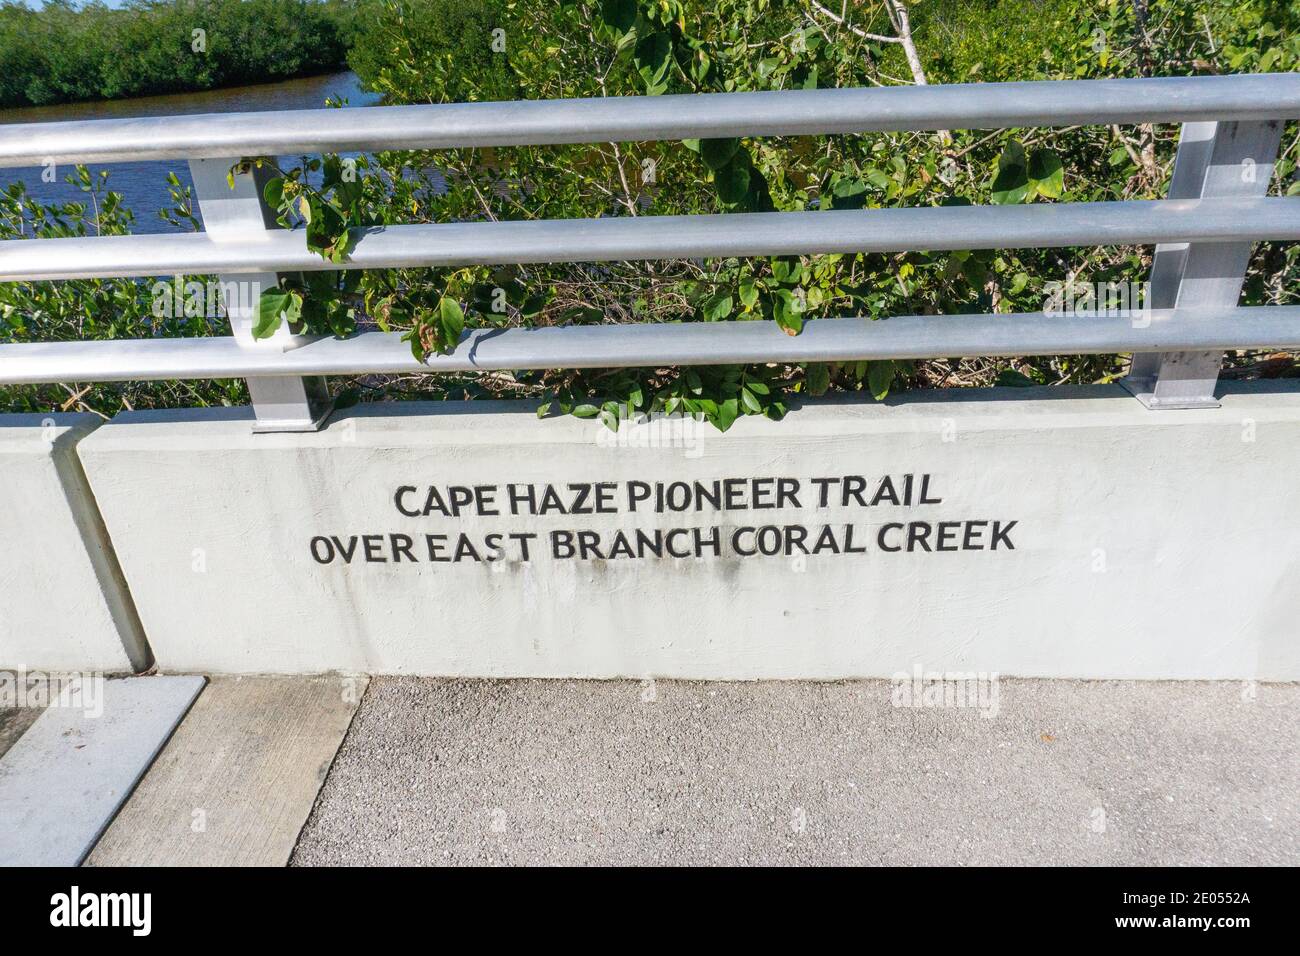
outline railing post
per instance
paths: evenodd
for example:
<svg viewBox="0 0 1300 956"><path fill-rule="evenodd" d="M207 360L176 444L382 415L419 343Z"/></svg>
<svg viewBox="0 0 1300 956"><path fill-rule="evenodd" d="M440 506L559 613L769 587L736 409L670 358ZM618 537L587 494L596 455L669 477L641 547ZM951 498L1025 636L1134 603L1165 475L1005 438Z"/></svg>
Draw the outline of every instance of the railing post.
<svg viewBox="0 0 1300 956"><path fill-rule="evenodd" d="M1282 122L1273 120L1244 122L1196 122L1183 125L1169 190L1169 199L1254 197L1266 195L1279 147ZM1227 307L1237 306L1253 244L1249 242L1206 242L1157 245L1152 269L1148 307L1153 309ZM1218 407L1215 390L1223 356L1221 351L1134 354L1128 377L1120 383L1150 409Z"/></svg>
<svg viewBox="0 0 1300 956"><path fill-rule="evenodd" d="M233 191L227 178L239 159L191 159L190 168L206 232L223 241L256 240L258 233L278 227L263 198L263 187L271 172L264 167L235 171ZM267 376L246 379L255 416L254 432L317 431L333 408L324 377ZM270 338L257 340L252 335L261 291L277 284L276 272L221 274L218 279L234 337L242 348L287 351L307 341L284 325Z"/></svg>

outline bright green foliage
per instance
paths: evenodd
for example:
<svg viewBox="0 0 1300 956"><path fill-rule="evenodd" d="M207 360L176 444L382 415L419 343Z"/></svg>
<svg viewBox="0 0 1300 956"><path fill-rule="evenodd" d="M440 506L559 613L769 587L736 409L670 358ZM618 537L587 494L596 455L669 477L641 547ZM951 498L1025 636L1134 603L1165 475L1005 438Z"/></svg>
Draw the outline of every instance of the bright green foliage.
<svg viewBox="0 0 1300 956"><path fill-rule="evenodd" d="M345 57L345 25L351 9L339 0L328 4L311 0L132 0L117 10L96 2L77 8L66 0L50 0L37 10L10 0L0 3L0 107L54 103L201 90L315 74L342 67Z"/></svg>

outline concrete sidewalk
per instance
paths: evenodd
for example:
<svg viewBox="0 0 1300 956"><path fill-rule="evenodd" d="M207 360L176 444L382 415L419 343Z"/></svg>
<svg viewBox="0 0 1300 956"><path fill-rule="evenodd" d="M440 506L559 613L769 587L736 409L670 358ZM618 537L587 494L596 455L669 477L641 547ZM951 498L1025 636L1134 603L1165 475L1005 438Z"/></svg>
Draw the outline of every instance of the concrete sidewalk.
<svg viewBox="0 0 1300 956"><path fill-rule="evenodd" d="M985 717L978 708L905 708L892 706L890 682L766 683L483 681L377 678L372 682L295 849L293 864L1300 864L1300 685L1195 684L1005 680L998 683L997 716Z"/></svg>

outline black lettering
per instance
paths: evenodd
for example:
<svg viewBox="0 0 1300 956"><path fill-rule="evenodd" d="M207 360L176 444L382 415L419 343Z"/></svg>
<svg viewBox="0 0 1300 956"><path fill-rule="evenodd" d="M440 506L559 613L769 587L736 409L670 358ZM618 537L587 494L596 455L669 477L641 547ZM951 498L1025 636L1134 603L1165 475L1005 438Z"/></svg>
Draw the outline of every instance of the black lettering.
<svg viewBox="0 0 1300 956"><path fill-rule="evenodd" d="M537 514L544 515L553 510L557 511L562 514L566 513L563 502L555 490L553 486L548 484L543 495Z"/></svg>
<svg viewBox="0 0 1300 956"><path fill-rule="evenodd" d="M311 539L310 548L314 560L321 564L327 564L331 563L335 555L334 548L328 538L321 536L316 536ZM323 545L325 549L325 556L322 558L318 545Z"/></svg>
<svg viewBox="0 0 1300 956"><path fill-rule="evenodd" d="M823 508L827 507L829 503L829 491L831 483L836 483L841 479L837 478L811 478L812 483L817 486L819 490L818 499L818 507Z"/></svg>
<svg viewBox="0 0 1300 956"><path fill-rule="evenodd" d="M653 533L653 537L641 529L637 529L636 533L637 539L637 549L638 557L644 557L647 550L657 557L663 558L663 531L657 528Z"/></svg>
<svg viewBox="0 0 1300 956"><path fill-rule="evenodd" d="M867 507L866 502L862 494L866 487L866 480L861 476L845 476L843 480L841 500L843 506L848 506L850 497L854 499L859 507Z"/></svg>
<svg viewBox="0 0 1300 956"><path fill-rule="evenodd" d="M521 550L521 560L526 561L530 561L529 548L529 541L537 537L537 533L510 533L509 537L518 543Z"/></svg>
<svg viewBox="0 0 1300 956"><path fill-rule="evenodd" d="M923 474L921 480L920 499L918 504L938 504L942 502L942 498L929 498L928 495L931 476L928 474Z"/></svg>
<svg viewBox="0 0 1300 956"><path fill-rule="evenodd" d="M726 479L723 483L725 491L725 506L727 510L746 510L747 506L743 499L744 491L744 479Z"/></svg>
<svg viewBox="0 0 1300 956"><path fill-rule="evenodd" d="M703 551L706 546L711 548L714 556L720 556L720 545L719 530L716 526L710 529L710 535L708 539L704 539L701 534L702 529L698 528L693 529L695 556L697 557L701 556Z"/></svg>
<svg viewBox="0 0 1300 956"><path fill-rule="evenodd" d="M337 536L331 536L335 548L341 557L343 557L345 563L350 563L357 546L357 537L354 535L348 538L348 545L345 547Z"/></svg>
<svg viewBox="0 0 1300 956"><path fill-rule="evenodd" d="M892 529L901 529L905 526L900 523L888 523L879 528L877 544L880 550L888 552L898 552L902 550L902 545L892 546L886 544L885 539L886 533Z"/></svg>
<svg viewBox="0 0 1300 956"><path fill-rule="evenodd" d="M712 482L711 487L699 481L694 481L696 500L696 511L703 510L703 506L706 502L712 510L716 511L720 509L722 500L721 483L717 481Z"/></svg>
<svg viewBox="0 0 1300 956"><path fill-rule="evenodd" d="M535 491L532 485L523 486L524 492L517 490L522 487L511 483L508 487L512 515L518 515L520 505L526 502L527 506L526 514L536 514L536 507Z"/></svg>
<svg viewBox="0 0 1300 956"><path fill-rule="evenodd" d="M363 537L363 545L366 561L372 563L387 563L388 559L381 554L380 550L383 536L379 534L368 534Z"/></svg>
<svg viewBox="0 0 1300 956"><path fill-rule="evenodd" d="M422 515L426 516L435 511L441 512L445 517L450 517L447 507L443 499L436 486L430 486L427 495Z"/></svg>
<svg viewBox="0 0 1300 956"><path fill-rule="evenodd" d="M938 539L936 546L936 551L957 551L961 549L955 542L957 535L957 529L962 526L962 522L953 522L940 522L938 525ZM950 539L954 542L950 545L945 545Z"/></svg>
<svg viewBox="0 0 1300 956"><path fill-rule="evenodd" d="M592 489L590 484L576 484L570 483L568 487L570 491L575 492L575 498L571 506L569 514L592 514L592 508L586 504Z"/></svg>
<svg viewBox="0 0 1300 956"><path fill-rule="evenodd" d="M459 536L453 560L458 562L468 556L477 562L481 561L480 556L470 541L469 536L463 533Z"/></svg>
<svg viewBox="0 0 1300 956"><path fill-rule="evenodd" d="M447 562L452 559L441 554L445 544L447 536L444 534L426 534L426 544L431 562Z"/></svg>
<svg viewBox="0 0 1300 956"><path fill-rule="evenodd" d="M845 526L845 540L844 549L845 553L866 553L867 549L865 546L855 548L853 545L853 536L854 526L850 524Z"/></svg>
<svg viewBox="0 0 1300 956"><path fill-rule="evenodd" d="M402 514L409 517L418 517L422 515L419 510L407 510L403 505L403 496L408 493L412 493L417 491L416 486L401 486L396 491L394 498L395 507Z"/></svg>
<svg viewBox="0 0 1300 956"><path fill-rule="evenodd" d="M613 546L610 548L609 557L612 559L623 557L632 558L636 556L629 541L622 530L618 530L615 534Z"/></svg>
<svg viewBox="0 0 1300 956"><path fill-rule="evenodd" d="M818 554L823 550L828 550L832 553L839 553L840 549L831 526L823 526L812 552L814 554Z"/></svg>
<svg viewBox="0 0 1300 956"><path fill-rule="evenodd" d="M792 507L801 507L798 498L800 483L797 479L789 478L777 478L777 508Z"/></svg>
<svg viewBox="0 0 1300 956"><path fill-rule="evenodd" d="M1014 520L1007 523L1004 527L1000 521L993 521L992 536L992 540L990 550L997 550L999 541L1003 542L1010 551L1016 549L1008 536L1012 528L1019 522Z"/></svg>
<svg viewBox="0 0 1300 956"><path fill-rule="evenodd" d="M603 560L604 557L599 548L600 537L597 532L588 530L578 531L578 538L581 560L589 560L589 554L595 558Z"/></svg>
<svg viewBox="0 0 1300 956"><path fill-rule="evenodd" d="M640 481L632 481L627 484L628 496L628 509L631 513L637 511L637 503L648 500L651 496L652 492L651 486L648 483Z"/></svg>
<svg viewBox="0 0 1300 956"><path fill-rule="evenodd" d="M907 549L909 553L915 550L915 546L919 544L922 550L927 552L931 551L928 539L932 529L928 522L913 522L908 527L908 540Z"/></svg>
<svg viewBox="0 0 1300 956"><path fill-rule="evenodd" d="M793 549L797 548L802 554L809 554L808 547L804 543L807 537L807 529L801 526L786 526L785 553L788 556L793 553Z"/></svg>
<svg viewBox="0 0 1300 956"><path fill-rule="evenodd" d="M449 487L450 505L453 516L459 517L463 507L471 503L474 499L474 493L469 487L461 486L453 486Z"/></svg>
<svg viewBox="0 0 1300 956"><path fill-rule="evenodd" d="M494 507L497 488L493 485L476 485L474 489L475 493L477 513L481 516L495 516L500 514L499 510Z"/></svg>
<svg viewBox="0 0 1300 956"><path fill-rule="evenodd" d="M573 538L572 532L561 530L555 530L550 533L553 557L557 559L565 559L572 558L576 552L572 542Z"/></svg>
<svg viewBox="0 0 1300 956"><path fill-rule="evenodd" d="M962 546L963 550L984 550L984 543L975 541L989 523L987 520L972 521L966 523Z"/></svg>
<svg viewBox="0 0 1300 956"><path fill-rule="evenodd" d="M409 535L394 533L389 536L394 562L399 564L403 555L411 562L416 562L416 559L412 553L413 540Z"/></svg>
<svg viewBox="0 0 1300 956"><path fill-rule="evenodd" d="M596 499L595 512L605 514L612 514L617 512L614 495L617 485L613 482L601 482L596 485Z"/></svg>
<svg viewBox="0 0 1300 956"><path fill-rule="evenodd" d="M667 487L667 506L670 511L677 512L685 511L690 507L691 495L691 487L684 482L674 482Z"/></svg>
<svg viewBox="0 0 1300 956"><path fill-rule="evenodd" d="M889 476L885 476L882 480L876 492L871 501L871 506L876 506L887 497L889 502L894 505L899 505L899 500L894 486L892 480Z"/></svg>
<svg viewBox="0 0 1300 956"><path fill-rule="evenodd" d="M669 531L665 538L666 548L671 557L678 558L686 558L691 556L691 552L688 549L680 552L675 547L674 542L677 537L686 535L689 530L682 528L677 528Z"/></svg>

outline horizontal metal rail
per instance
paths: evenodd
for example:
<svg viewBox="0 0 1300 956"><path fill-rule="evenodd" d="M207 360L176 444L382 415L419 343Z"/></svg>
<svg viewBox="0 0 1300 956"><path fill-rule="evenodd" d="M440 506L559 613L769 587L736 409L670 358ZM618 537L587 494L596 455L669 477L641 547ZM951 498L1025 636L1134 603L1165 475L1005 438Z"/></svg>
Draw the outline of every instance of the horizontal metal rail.
<svg viewBox="0 0 1300 956"><path fill-rule="evenodd" d="M1045 313L905 316L875 321L861 317L809 321L800 335L791 337L770 321L549 327L466 332L456 350L417 361L399 333L369 332L345 338L320 338L286 351L245 348L229 337L17 344L0 345L0 383L85 382L462 371L665 366L779 362L820 362L972 356L1007 356L1244 348L1300 348L1300 306L1203 310L1159 310L1139 315L1059 316Z"/></svg>
<svg viewBox="0 0 1300 956"><path fill-rule="evenodd" d="M659 140L768 135L803 135L937 129L978 129L1148 122L1249 121L1300 117L1300 74L1257 74L1247 75L1060 82L1055 81L479 103L191 115L0 126L0 167L34 166L49 162L98 162L174 158L192 159L305 153Z"/></svg>
<svg viewBox="0 0 1300 956"><path fill-rule="evenodd" d="M426 224L379 227L361 232L346 263L332 263L307 249L303 230L269 230L226 238L203 233L9 241L0 243L0 281L190 274L306 271L495 264L974 249L1300 239L1300 200L1259 198L1218 200L1172 200L1003 206L960 206L805 212Z"/></svg>
<svg viewBox="0 0 1300 956"><path fill-rule="evenodd" d="M1126 386L1150 408L1210 407L1223 349L1300 348L1300 307L1236 308L1252 242L1300 240L1300 198L1266 198L1284 120L1300 118L1300 74L959 85L462 104L182 116L0 126L0 167L178 158L189 160L208 233L0 241L0 282L214 274L239 296L229 313L235 337L0 345L0 384L247 377L260 430L313 430L328 413L327 375L1030 355L1136 353L1141 367ZM262 195L266 169L227 174L241 157L306 153L981 128L1183 122L1171 198L1158 201L933 207L745 214L393 225L357 230L346 262L332 263L307 250L304 231L278 229ZM767 321L582 326L469 331L454 350L418 361L398 334L372 332L341 338L300 338L283 326L271 342L253 342L250 330L257 303L243 294L300 271L481 265L1156 244L1151 311L1105 315L998 314L813 320L795 337Z"/></svg>

